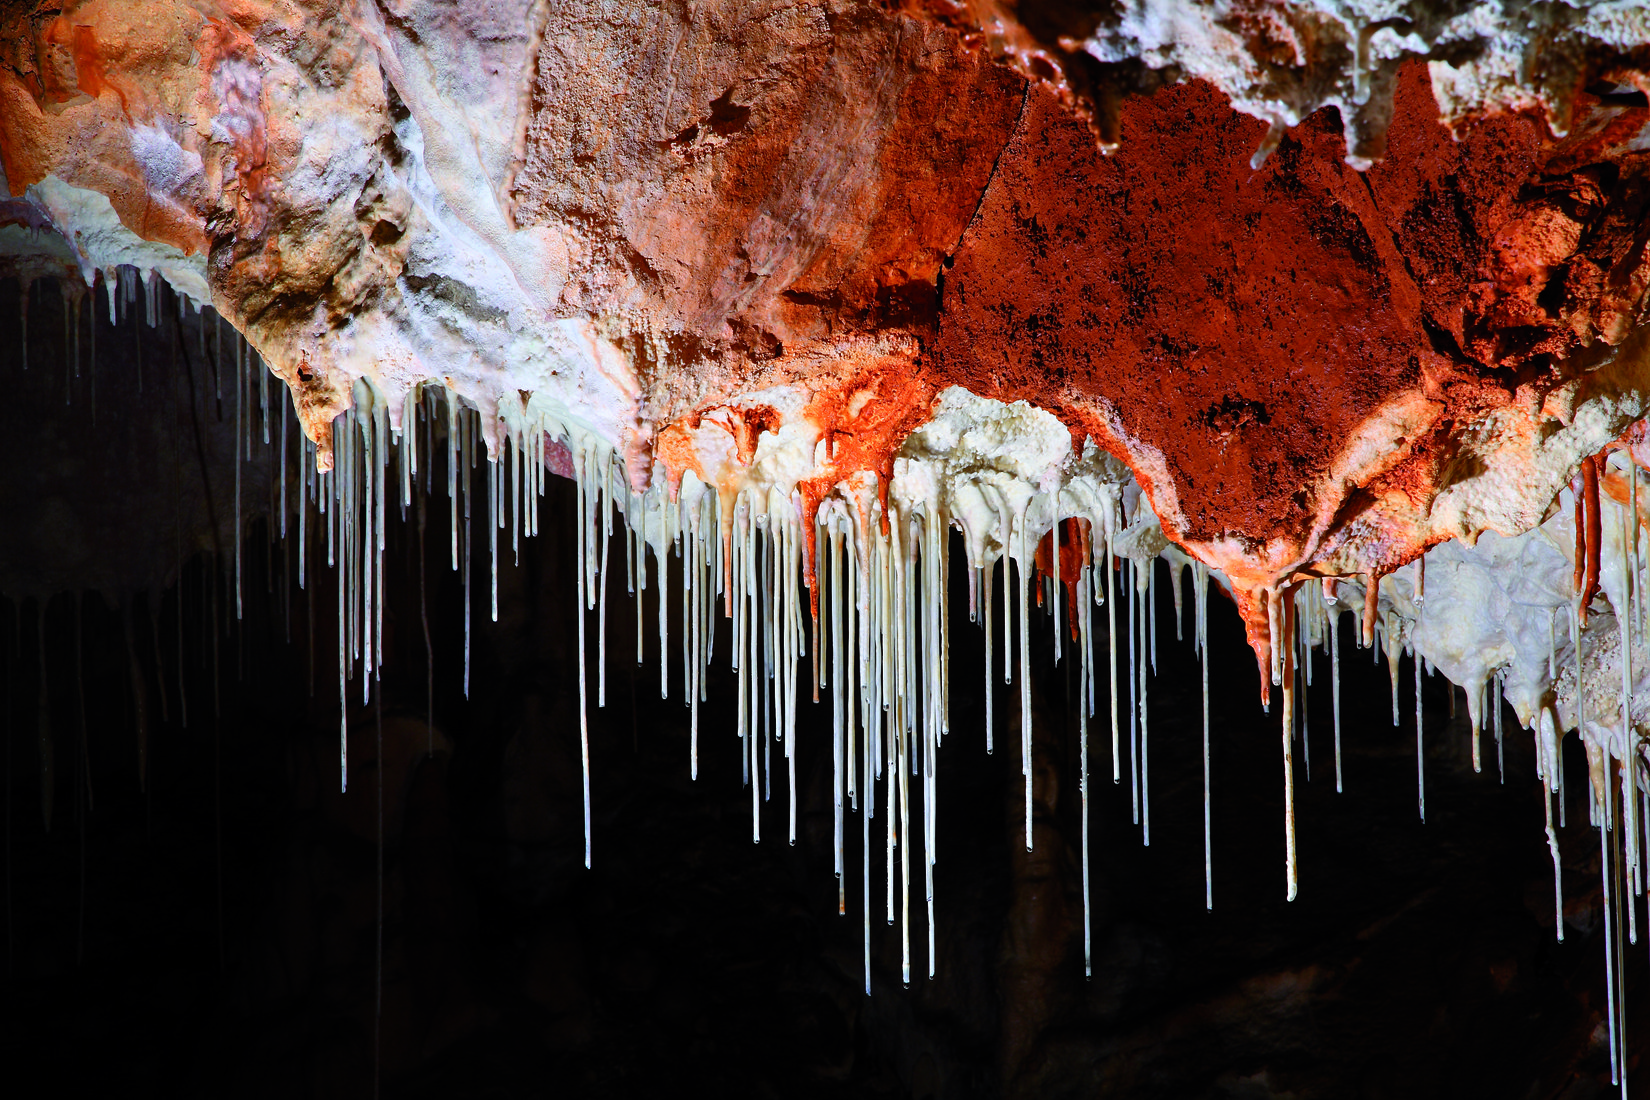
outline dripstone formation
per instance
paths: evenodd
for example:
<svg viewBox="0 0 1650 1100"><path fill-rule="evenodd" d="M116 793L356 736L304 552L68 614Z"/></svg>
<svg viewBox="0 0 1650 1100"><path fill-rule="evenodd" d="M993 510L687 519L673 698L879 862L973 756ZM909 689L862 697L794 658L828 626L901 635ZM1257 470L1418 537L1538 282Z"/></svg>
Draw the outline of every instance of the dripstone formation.
<svg viewBox="0 0 1650 1100"><path fill-rule="evenodd" d="M494 586L473 599L498 619L498 561L539 531L548 476L577 482L576 600L597 631L575 643L581 722L607 701L607 577L659 598L636 640L678 656L693 715L692 774L707 707L736 733L760 839L759 778L791 762L790 840L796 840L795 709L813 699L831 711L833 843L844 908L861 910L869 993L871 911L901 927L903 976L933 970L938 750L952 734L950 636L983 628L988 678L1007 675L1020 697L1012 715L984 714L985 739L1022 760L1025 843L1035 835L1031 634L1052 631L1055 660L1076 663L1084 822L1091 774L1126 775L1149 836L1149 667L1155 667L1154 562L1164 558L1205 663L1210 595L1235 601L1281 729L1284 889L1298 890L1294 747L1314 650L1331 656L1339 765L1341 620L1397 674L1404 657L1465 689L1475 769L1506 704L1534 738L1543 792L1561 798L1563 738L1579 736L1601 843L1613 1073L1647 832L1643 733L1650 718L1644 467L1650 466L1650 13L1637 4L1145 0L1127 4L892 2L680 3L1 1L0 21L0 269L28 294L55 279L65 297L65 350L96 338L93 293L160 324L163 282L221 365L229 333L238 394L258 391L265 434L282 405L279 471L256 487L289 537L324 545L337 607L337 693L367 697L383 662L385 515L424 503L450 511L453 568L490 559ZM233 507L209 499L177 525L241 546L240 483ZM112 591L164 582L164 564L81 582ZM703 686L715 661L737 669L737 699L715 699ZM599 859L584 731L585 862ZM75 584L66 576L11 571L18 592ZM1417 811L1425 817L1424 729L1417 709ZM348 703L340 703L339 782L348 783ZM1564 900L1548 799L1558 933ZM942 595L966 583L970 628ZM458 471L486 470L483 500Z"/></svg>

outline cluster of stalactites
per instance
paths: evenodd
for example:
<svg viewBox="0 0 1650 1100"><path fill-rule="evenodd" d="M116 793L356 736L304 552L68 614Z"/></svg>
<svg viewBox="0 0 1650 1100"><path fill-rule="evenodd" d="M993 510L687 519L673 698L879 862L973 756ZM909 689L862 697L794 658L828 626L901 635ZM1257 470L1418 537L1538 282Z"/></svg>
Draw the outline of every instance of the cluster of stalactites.
<svg viewBox="0 0 1650 1100"><path fill-rule="evenodd" d="M753 808L753 838L759 838L775 748L791 783L799 692L829 703L833 715L836 872L844 877L845 812L861 811L866 830L883 782L885 896L890 915L909 916L911 860L920 858L930 919L938 749L949 731L948 603L950 528L963 528L970 617L985 631L989 667L1019 681L1019 720L1028 846L1032 838L1030 646L1033 601L1050 620L1057 661L1065 650L1082 662L1083 789L1087 798L1087 722L1100 698L1110 698L1114 781L1128 768L1134 817L1150 843L1149 676L1156 659L1155 557L1167 557L1179 607L1182 568L1197 568L1195 645L1203 646L1209 572L1168 544L1138 489L1127 483L1031 486L991 510L948 511L943 501L964 496L955 483L931 500L883 494L869 475L842 482L808 515L798 487L756 483L711 487L689 470L675 485L658 469L648 491L634 491L611 447L556 415L532 411L486 430L482 416L439 389L413 392L401 429L392 427L384 403L362 384L355 408L334 426L339 466L328 476L308 471L303 491L324 520L330 561L340 560L340 691L358 666L370 675L383 654L376 619L382 604L383 514L391 493L406 507L418 478L420 452L446 448L454 566L468 579L472 549L470 477L485 455L487 550L494 577L491 606L496 618L499 541L534 534L548 467L573 476L579 497L579 606L596 613L595 704L605 705L608 577L614 566L613 533L621 533L627 590L637 595L656 585L658 651L668 653L675 622L691 730L688 767L697 776L699 716L722 617L728 620L729 663L739 676L735 728ZM1291 898L1297 890L1293 804L1295 744L1309 750L1300 695L1312 683L1313 651L1328 655L1334 687L1336 787L1340 787L1338 613L1359 612L1357 637L1394 675L1406 653L1428 672L1436 662L1468 689L1476 765L1481 716L1498 713L1503 684L1527 680L1500 666L1475 677L1442 651L1460 631L1439 627L1460 562L1485 552L1488 536L1474 549L1455 544L1433 550L1433 599L1416 598L1424 563L1389 576L1371 609L1357 580L1336 580L1281 590L1271 602L1271 674L1283 689L1286 887ZM1547 661L1553 702L1544 729L1578 728L1593 746L1609 723L1562 720L1556 700L1573 659L1555 649ZM1102 697L1093 609L1107 608L1108 668ZM1464 649L1489 662L1498 651L1494 641L1475 637ZM1425 814L1424 759L1417 737L1418 809ZM649 647L637 600L636 657ZM1606 760L1626 761L1632 753L1613 743L1601 748ZM1605 570L1606 592L1638 591ZM581 703L589 689L581 615ZM1555 542L1545 528L1506 543ZM1582 636L1598 637L1609 616L1595 615ZM1529 723L1522 690L1507 695ZM669 661L661 661L661 694L669 694ZM988 707L985 737L990 748L997 724ZM680 558L675 594L666 560ZM588 705L580 732L588 763ZM868 914L871 883L860 883ZM921 827L904 843L913 815ZM794 840L794 795L787 830Z"/></svg>
<svg viewBox="0 0 1650 1100"><path fill-rule="evenodd" d="M157 269L121 264L104 270L90 269L85 285L68 278L46 279L47 284L55 283L63 303L62 352L75 380L97 361L98 326L95 305L83 312L89 294L95 294L99 278L107 299L107 323L116 329L140 309L146 326L157 329L162 323L163 277ZM221 400L224 376L233 368L238 384L248 385L255 380L259 388L265 443L269 439L270 377L254 347L209 304L173 287L178 320L189 310L200 317L198 332L200 358L212 369L215 388ZM19 367L29 370L29 317L31 300L40 280L24 276L19 281ZM207 314L211 315L214 332L213 354L208 357ZM143 388L144 366L140 350L136 367L139 392ZM91 392L95 410L95 374Z"/></svg>
<svg viewBox="0 0 1650 1100"><path fill-rule="evenodd" d="M439 388L415 390L399 417L363 382L351 410L333 424L334 469L318 471L309 445L298 487L298 538L325 542L328 565L336 565L340 704L359 673L365 699L383 656L385 513L398 504L404 516L418 485L434 494L432 453L445 450L454 567L465 577L467 691L471 557L480 551L473 523L483 523L492 578L491 612L498 616L498 562L539 528L539 503L550 469L570 475L577 486L577 605L595 616L595 653L589 653L586 615L578 615L580 734L584 773L586 862L592 858L588 713L606 702L608 592L622 552L626 588L635 596L635 657L646 660L657 632L661 696L670 693L670 645L678 645L690 730L688 769L698 777L701 704L720 637L737 680L736 721L742 779L751 793L753 841L761 838L764 805L781 782L788 790L786 836L796 837L795 755L798 706L804 692L831 708L834 848L842 909L848 905L848 827L858 813L862 854L858 887L866 933L867 983L871 909L900 925L905 976L912 966L913 888L926 931L928 972L934 974L934 888L940 747L949 733L950 532L970 525L936 501L882 493L868 475L844 480L809 513L795 485L709 486L689 471L674 486L660 469L645 492L633 490L612 447L563 418L534 410L492 424ZM1084 799L1087 804L1087 728L1101 694L1095 609L1108 608L1109 698L1131 700L1111 713L1112 771L1118 781L1127 755L1136 815L1149 842L1147 668L1156 666L1153 560L1164 542L1140 493L1086 476L1082 483L1054 478L1018 497L1018 510L998 509L988 531L965 531L970 616L987 638L987 701L999 661L1004 682L1017 685L1027 848L1033 841L1031 640L1034 629L1050 630L1056 656L1080 662ZM1118 691L1118 596L1127 591L1128 664ZM486 506L472 499L471 472L485 466ZM643 592L655 587L656 625L645 622ZM347 782L347 731L340 725L341 782ZM1207 595L1199 586L1197 638L1201 646ZM992 750L996 723L988 701L984 747ZM1050 622L1037 628L1034 605Z"/></svg>
<svg viewBox="0 0 1650 1100"><path fill-rule="evenodd" d="M333 469L320 470L312 442L289 468L287 417L280 424L279 533L296 526L300 587L313 549L336 568L340 702L357 678L364 701L382 661L386 513L439 494L435 471L445 470L453 567L464 577L467 694L474 522L484 523L495 620L501 543L536 534L549 471L573 477L579 498L579 606L597 614L595 705L605 705L608 580L621 533L627 589L637 595L656 585L660 657L677 638L692 733L688 768L697 776L700 708L723 617L738 688L736 732L758 840L778 758L791 791L786 832L795 840L794 754L799 693L828 704L832 715L835 867L847 909L846 827L858 812L864 853L859 886L869 945L871 821L881 809L882 909L901 924L905 971L911 966L911 869L919 861L931 972L938 750L949 732L950 529L962 530L971 619L986 635L987 678L1019 676L1018 709L1028 846L1032 843L1030 644L1033 604L1049 619L1055 654L1080 661L1084 895L1087 900L1088 721L1109 698L1113 781L1128 773L1133 817L1150 843L1149 675L1156 667L1155 558L1167 558L1178 610L1183 568L1194 568L1195 644L1205 659L1208 580L1225 581L1168 543L1136 483L1089 466L1032 478L927 469L921 447L898 459L891 487L865 472L838 482L810 511L799 487L747 479L722 486L655 468L650 488L636 492L613 448L561 410L535 402L486 416L438 385L416 387L398 408L360 381L352 409L332 424ZM1425 819L1424 729L1418 684L1435 670L1466 689L1475 769L1481 766L1480 729L1492 717L1500 760L1502 697L1535 736L1563 932L1553 797L1564 820L1561 735L1576 730L1588 755L1589 816L1615 854L1605 861L1608 898L1645 891L1643 727L1647 717L1643 523L1636 466L1620 449L1587 464L1542 527L1511 539L1486 533L1475 546L1447 542L1372 587L1349 577L1279 588L1269 599L1270 681L1282 687L1286 891L1297 892L1293 802L1295 746L1311 757L1302 694L1312 683L1315 651L1328 656L1333 686L1336 786L1341 788L1338 615L1353 612L1358 643L1389 664L1395 725L1399 719L1398 669L1406 656L1416 663L1417 809ZM266 444L272 436L269 376L245 342L218 340L217 367L231 346L239 433L249 458L260 419ZM124 269L107 284L116 317L138 306L155 325L160 295ZM590 859L586 623L580 615L579 671L586 798L586 859ZM1208 855L1207 691L1204 687L1206 895L1212 905L1212 869ZM1095 649L1097 608L1104 608L1109 661L1103 676ZM1625 940L1637 940L1632 906L1613 906L1610 919L1627 924ZM649 649L637 599L636 658ZM997 717L986 707L985 746L992 749ZM340 727L340 783L347 782L347 745ZM661 694L669 695L669 661L660 659ZM80 326L72 323L64 343L78 349ZM237 610L241 532L237 491ZM486 503L472 499L481 469ZM671 556L681 560L671 593Z"/></svg>
<svg viewBox="0 0 1650 1100"><path fill-rule="evenodd" d="M1534 738L1536 773L1544 794L1545 833L1553 866L1556 936L1564 938L1564 913L1558 833L1568 815L1561 739L1576 732L1586 754L1588 824L1599 829L1613 1076L1621 1080L1624 944L1637 942L1635 899L1646 891L1645 853L1650 850L1650 773L1644 732L1650 719L1650 655L1646 650L1646 541L1639 469L1629 449L1615 448L1585 462L1542 526L1511 538L1486 532L1475 545L1447 542L1372 585L1356 579L1331 579L1286 590L1276 606L1298 611L1273 617L1274 681L1284 685L1286 730L1293 697L1289 658L1301 650L1300 638L1328 608L1358 612L1359 638L1377 661L1384 655L1391 676L1393 725L1400 724L1399 669L1406 656L1414 665L1418 813L1425 819L1426 799L1422 686L1427 675L1438 671L1466 694L1474 771L1482 769L1481 733L1487 721L1493 726L1498 766L1501 760L1503 699ZM1328 630L1329 645L1337 646L1337 631Z"/></svg>
<svg viewBox="0 0 1650 1100"><path fill-rule="evenodd" d="M613 447L537 396L485 415L440 385L417 386L396 407L364 380L330 430L331 469L274 408L267 369L220 317L211 357L203 322L199 346L220 394L231 377L236 406L235 608L241 610L241 461L250 461L257 436L281 449L274 505L282 538L296 532L298 586L309 588L323 552L336 582L341 785L348 777L345 713L352 679L367 702L383 660L384 554L389 513L432 503L443 471L450 512L450 558L465 587L463 690L468 694L475 522L485 524L492 618L499 616L498 562L538 530L548 472L571 476L578 496L578 607L597 615L595 706L606 705L607 597L621 534L627 590L634 595L637 663L649 650L640 594L655 585L661 696L669 696L673 623L690 719L689 773L698 777L699 718L722 619L738 690L735 730L756 840L782 768L788 839L796 840L795 754L800 693L830 706L835 866L843 912L850 892L847 831L856 813L860 827L860 897L869 990L871 909L900 924L904 975L911 970L913 863L933 976L939 749L950 732L950 530L961 529L970 618L986 639L984 749L995 748L994 677L1016 683L1027 849L1033 842L1031 635L1049 628L1056 658L1078 661L1085 961L1088 966L1089 721L1109 699L1113 783L1128 774L1133 820L1150 844L1150 679L1157 667L1156 558L1168 560L1180 639L1183 568L1193 568L1194 646L1202 657L1206 903L1212 906L1207 619L1209 581L1227 582L1168 542L1137 484L1093 455L1031 477L986 465L948 468L939 448L907 443L888 487L860 472L815 498L746 470L719 486L656 467L648 490L635 491ZM1503 699L1534 737L1554 879L1557 936L1565 931L1557 832L1567 818L1561 737L1575 730L1587 756L1588 822L1600 830L1613 1064L1620 1064L1624 946L1638 937L1633 899L1646 891L1650 825L1643 730L1650 715L1646 552L1639 469L1626 448L1587 461L1542 526L1518 536L1445 543L1374 584L1347 577L1281 587L1268 594L1268 680L1281 687L1286 892L1296 896L1294 752L1311 761L1304 692L1312 685L1316 652L1328 657L1332 688L1336 790L1341 790L1340 614L1354 614L1356 641L1390 669L1393 724L1400 723L1399 667L1414 661L1418 813L1426 812L1423 682L1435 670L1466 690L1475 771L1481 768L1480 732L1489 719L1501 763ZM123 268L107 284L113 321L140 307L151 327L161 321L156 281ZM587 865L591 858L586 615L577 616ZM64 353L80 360L79 295L65 311ZM951 415L976 421L978 400L961 394ZM289 440L301 441L300 462L287 463ZM1096 654L1103 608L1107 656Z"/></svg>

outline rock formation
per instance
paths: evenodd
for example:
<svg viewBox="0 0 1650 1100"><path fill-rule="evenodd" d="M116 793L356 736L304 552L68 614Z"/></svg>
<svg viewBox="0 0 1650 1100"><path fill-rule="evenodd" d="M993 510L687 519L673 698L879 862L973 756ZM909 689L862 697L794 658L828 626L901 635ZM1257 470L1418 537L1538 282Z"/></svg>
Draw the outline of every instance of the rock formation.
<svg viewBox="0 0 1650 1100"><path fill-rule="evenodd" d="M838 714L838 873L848 792L887 774L889 806L910 809L907 756L929 762L948 729L944 588L955 563L989 636L1001 625L1004 667L1027 694L1033 599L1080 658L1091 709L1110 692L1113 769L1138 723L1116 704L1137 669L1094 661L1099 615L1116 647L1119 603L1157 556L1196 566L1198 608L1212 577L1242 611L1266 696L1282 685L1286 785L1296 664L1347 610L1360 613L1360 641L1431 663L1466 689L1476 718L1503 693L1540 742L1548 785L1561 734L1579 729L1594 763L1595 816L1623 823L1618 881L1640 892L1638 736L1650 714L1642 625L1644 420L1650 387L1650 14L1634 3L1139 0L1115 5L1005 2L587 3L0 1L0 269L29 285L45 274L135 302L138 280L216 310L287 389L311 445L291 465L292 505L340 543L340 684L375 665L374 570L388 498L411 499L420 449L446 451L448 469L488 454L487 550L538 529L536 502L547 471L579 480L581 600L596 608L616 508L632 586L679 548L692 584L659 636L704 669L716 614L734 618L741 738L766 712L786 730L807 682ZM1032 828L1031 696L1022 694L1019 735ZM888 875L920 875L888 814ZM1286 829L1288 891L1296 882L1292 815ZM965 561L947 553L950 528L963 530ZM453 560L484 552L454 533Z"/></svg>

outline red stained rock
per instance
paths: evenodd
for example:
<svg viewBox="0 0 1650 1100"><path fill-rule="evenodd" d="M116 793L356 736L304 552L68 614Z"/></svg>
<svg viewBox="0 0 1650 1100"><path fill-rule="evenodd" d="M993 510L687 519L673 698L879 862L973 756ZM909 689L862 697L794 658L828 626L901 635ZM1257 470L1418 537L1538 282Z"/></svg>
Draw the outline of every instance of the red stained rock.
<svg viewBox="0 0 1650 1100"><path fill-rule="evenodd" d="M615 27L598 6L558 8L550 17L535 83L535 108L525 127L525 158L511 185L515 221L522 228L576 221L592 228L580 245L602 260L581 270L562 297L580 309L638 303L738 362L766 363L807 342L830 341L844 332L931 325L937 273L967 225L1020 108L1022 81L948 29L905 15L853 4L817 2L768 11L731 3L701 5L687 21L671 8L648 8L639 27Z"/></svg>
<svg viewBox="0 0 1650 1100"><path fill-rule="evenodd" d="M194 8L168 2L133 6L105 1L81 4L68 14L49 8L27 13L18 5L0 15L0 37L9 43L0 56L0 165L15 196L50 172L72 184L107 195L123 223L143 239L168 242L188 254L205 251L210 242L198 179L181 193L152 194L153 167L145 165L134 152L131 128L139 124L172 128L190 153L205 146L172 122L179 116L194 113L202 87L202 71L191 67L191 56L206 24Z"/></svg>
<svg viewBox="0 0 1650 1100"><path fill-rule="evenodd" d="M1036 92L948 278L938 354L946 379L1002 400L1025 399L1056 410L1129 459L1146 447L1161 451L1172 486L1152 485L1161 515L1165 489L1187 502L1175 534L1198 542L1235 534L1258 542L1287 536L1311 522L1304 486L1335 446L1393 390L1418 381L1419 296L1382 233L1362 179L1341 164L1338 127L1316 118L1292 135L1259 173L1247 163L1266 127L1232 111L1213 89L1194 82L1125 105L1120 153L1105 159L1083 142L1081 128Z"/></svg>
<svg viewBox="0 0 1650 1100"><path fill-rule="evenodd" d="M1398 78L1384 162L1363 175L1346 167L1342 120L1326 108L1288 132L1261 170L1249 165L1268 128L1195 79L1120 101L1092 80L1078 96L1036 47L1060 21L990 31L987 5L849 3L634 5L624 20L598 4L381 12L242 2L215 19L163 0L142 9L92 0L68 12L11 4L0 74L0 158L14 193L47 173L106 194L133 232L210 255L214 297L291 384L313 435L347 402L354 371L386 371L400 387L442 376L480 406L515 386L518 333L571 318L624 319L616 336L638 378L603 398L629 459L651 448L678 476L695 461L683 427L765 385L802 383L830 456L805 498L861 471L881 473L944 386L1040 405L1131 464L1170 536L1231 576L1262 644L1261 592L1303 573L1385 572L1439 541L1538 518L1563 471L1518 479L1550 429L1592 396L1637 392L1630 342L1650 288L1650 112L1631 95L1575 96L1571 137L1557 139L1533 108L1444 129L1421 62ZM159 125L202 164L179 193L158 197L132 152L132 134ZM457 223L494 252L452 271L433 269L429 241ZM443 211L410 193L398 120L410 118ZM1433 502L1514 451L1498 485L1441 514ZM1259 3L1240 12L1257 57L1282 32ZM736 451L748 457L765 424L740 417ZM456 103L499 103L502 118L466 117ZM1599 75L1647 83L1615 54ZM1121 138L1115 156L1100 155L1094 129Z"/></svg>
<svg viewBox="0 0 1650 1100"><path fill-rule="evenodd" d="M1238 585L1257 648L1264 646L1264 613L1254 593L1338 553L1352 520L1381 533L1350 552L1356 569L1385 572L1456 532L1434 533L1425 522L1433 496L1462 475L1460 428L1514 402L1522 384L1538 395L1556 389L1625 332L1617 299L1640 311L1650 160L1588 135L1561 142L1535 116L1501 116L1470 127L1455 142L1439 122L1422 65L1403 74L1387 161L1364 176L1343 165L1339 120L1325 110L1291 131L1261 171L1248 162L1266 127L1234 112L1212 88L1194 82L1128 101L1122 110L1123 147L1107 159L1082 140L1084 128L1036 89L947 278L936 353L938 381L1045 406L1131 463L1170 535L1227 572ZM1409 402L1424 410L1419 432L1359 458L1350 453L1359 435L1387 409ZM1642 128L1650 112L1624 107Z"/></svg>

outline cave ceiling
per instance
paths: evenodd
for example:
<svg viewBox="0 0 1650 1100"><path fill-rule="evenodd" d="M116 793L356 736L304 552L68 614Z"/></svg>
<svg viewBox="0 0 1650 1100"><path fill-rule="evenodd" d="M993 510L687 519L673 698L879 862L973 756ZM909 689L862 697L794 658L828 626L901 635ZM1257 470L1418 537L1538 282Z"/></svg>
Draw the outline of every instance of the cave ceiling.
<svg viewBox="0 0 1650 1100"><path fill-rule="evenodd" d="M787 622L819 628L819 534L853 532L861 562L922 559L923 586L946 583L941 531L961 527L974 585L1004 556L1018 561L1022 602L1037 568L1075 589L1111 555L1208 567L1242 611L1266 692L1288 681L1297 646L1324 643L1328 608L1360 610L1362 643L1415 649L1480 700L1492 679L1527 725L1552 735L1584 725L1580 700L1620 719L1603 759L1629 759L1650 707L1641 642L1599 624L1641 618L1638 524L1600 516L1635 512L1650 380L1650 14L1640 3L1139 0L1133 3L598 2L0 1L0 270L27 293L50 277L70 296L146 301L153 325L161 284L245 338L236 355L284 384L307 439L302 501L328 494L365 522L367 550L344 543L370 582L372 531L381 549L387 455L417 442L418 404L443 393L450 456L475 443L515 472L490 490L520 495L510 522L532 534L545 471L579 478L584 554L614 506L662 564L674 539L699 577L749 578L757 519L809 589L772 596ZM1562 657L1554 656L1553 616L1574 605L1578 625ZM372 596L340 581L340 601L361 599L369 670ZM922 690L944 728L943 675ZM942 668L947 622L921 642Z"/></svg>
<svg viewBox="0 0 1650 1100"><path fill-rule="evenodd" d="M817 3L11 3L1 7L0 160L7 182L4 249L17 272L98 274L127 263L223 313L288 385L325 464L329 424L366 377L393 410L416 385L438 381L493 418L533 393L619 449L634 485L707 463L706 414L738 461L737 420L781 389L829 451L814 477L887 472L892 454L947 387L1037 406L1130 467L1171 539L1255 592L1298 574L1381 575L1447 539L1530 529L1579 465L1639 418L1645 362L1637 330L1650 277L1646 14L1632 5L1595 5L1542 16L1513 4L1000 5Z"/></svg>

